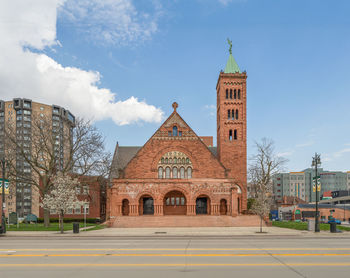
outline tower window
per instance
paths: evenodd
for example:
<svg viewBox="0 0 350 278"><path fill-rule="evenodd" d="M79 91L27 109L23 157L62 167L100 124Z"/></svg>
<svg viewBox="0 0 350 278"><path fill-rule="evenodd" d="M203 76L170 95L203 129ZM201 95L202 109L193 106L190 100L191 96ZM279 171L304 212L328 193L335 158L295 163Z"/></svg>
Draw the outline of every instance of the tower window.
<svg viewBox="0 0 350 278"><path fill-rule="evenodd" d="M178 132L177 126L174 126L173 129L173 136L177 136Z"/></svg>
<svg viewBox="0 0 350 278"><path fill-rule="evenodd" d="M236 120L238 120L238 109L236 109Z"/></svg>
<svg viewBox="0 0 350 278"><path fill-rule="evenodd" d="M229 121L231 117L230 114L230 110L228 110L228 119Z"/></svg>
<svg viewBox="0 0 350 278"><path fill-rule="evenodd" d="M230 89L230 99L232 99L232 89Z"/></svg>
<svg viewBox="0 0 350 278"><path fill-rule="evenodd" d="M237 130L235 128L234 133L234 140L237 140Z"/></svg>
<svg viewBox="0 0 350 278"><path fill-rule="evenodd" d="M242 98L240 96L240 89L238 89L238 99Z"/></svg>
<svg viewBox="0 0 350 278"><path fill-rule="evenodd" d="M171 173L170 167L166 167L165 176L167 179L170 179L170 171Z"/></svg>
<svg viewBox="0 0 350 278"><path fill-rule="evenodd" d="M228 99L228 89L226 89L226 99Z"/></svg>
<svg viewBox="0 0 350 278"><path fill-rule="evenodd" d="M234 120L234 110L232 110L232 120Z"/></svg>
<svg viewBox="0 0 350 278"><path fill-rule="evenodd" d="M238 98L237 97L237 93L235 88L234 90L234 99Z"/></svg>
<svg viewBox="0 0 350 278"><path fill-rule="evenodd" d="M178 169L175 167L173 167L172 171L173 169L173 177L171 178L178 178Z"/></svg>
<svg viewBox="0 0 350 278"><path fill-rule="evenodd" d="M160 167L158 169L158 178L161 178L159 179L163 178L163 169L164 168Z"/></svg>
<svg viewBox="0 0 350 278"><path fill-rule="evenodd" d="M229 130L229 140L232 141L232 130Z"/></svg>

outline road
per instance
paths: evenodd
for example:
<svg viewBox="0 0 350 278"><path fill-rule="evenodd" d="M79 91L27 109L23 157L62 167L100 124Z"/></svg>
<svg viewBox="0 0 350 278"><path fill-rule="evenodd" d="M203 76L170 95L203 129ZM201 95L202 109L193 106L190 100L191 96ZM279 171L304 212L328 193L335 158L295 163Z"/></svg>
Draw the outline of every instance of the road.
<svg viewBox="0 0 350 278"><path fill-rule="evenodd" d="M246 278L255 277L328 277L337 278L350 276L350 237L338 238L308 238L288 236L264 237L245 236L229 237L158 237L141 237L119 238L107 237L95 238L62 238L58 237L50 238L0 238L0 278L17 278L21 277L34 278L107 277L164 277L168 278L177 277L242 277Z"/></svg>

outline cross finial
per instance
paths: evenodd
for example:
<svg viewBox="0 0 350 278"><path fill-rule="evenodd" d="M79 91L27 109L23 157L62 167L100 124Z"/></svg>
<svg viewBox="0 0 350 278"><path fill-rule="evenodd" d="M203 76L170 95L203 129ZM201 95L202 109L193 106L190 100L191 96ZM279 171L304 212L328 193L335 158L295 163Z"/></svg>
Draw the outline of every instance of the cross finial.
<svg viewBox="0 0 350 278"><path fill-rule="evenodd" d="M229 48L229 52L232 56L232 42L228 37L227 39L228 43L230 47Z"/></svg>
<svg viewBox="0 0 350 278"><path fill-rule="evenodd" d="M174 107L174 112L176 112L177 107L178 109L178 105L175 101L172 105L173 109Z"/></svg>

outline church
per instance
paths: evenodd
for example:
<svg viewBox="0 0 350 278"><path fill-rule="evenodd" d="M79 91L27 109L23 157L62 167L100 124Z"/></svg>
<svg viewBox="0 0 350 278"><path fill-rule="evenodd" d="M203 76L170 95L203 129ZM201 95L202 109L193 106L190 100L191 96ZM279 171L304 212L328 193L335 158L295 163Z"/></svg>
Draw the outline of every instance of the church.
<svg viewBox="0 0 350 278"><path fill-rule="evenodd" d="M180 115L179 106L175 101L172 105L173 112L143 146L133 147L116 145L110 173L110 186L107 193L107 215L110 226L117 227L118 222L130 223L131 219L137 223L146 217L150 222L155 217L162 227L162 219L181 216L184 221L189 218L193 220L203 215L212 216L222 216L234 218L244 213L247 209L247 123L246 106L247 94L246 85L247 73L241 71L233 56L230 48L228 60L224 71L220 71L216 85L217 101L217 147L213 147L213 137L208 136L204 137L198 136Z"/></svg>

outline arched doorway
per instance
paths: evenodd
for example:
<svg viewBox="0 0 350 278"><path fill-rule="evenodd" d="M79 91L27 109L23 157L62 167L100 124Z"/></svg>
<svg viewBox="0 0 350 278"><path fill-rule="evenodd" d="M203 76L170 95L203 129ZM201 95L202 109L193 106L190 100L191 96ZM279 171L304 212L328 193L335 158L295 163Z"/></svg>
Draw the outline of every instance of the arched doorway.
<svg viewBox="0 0 350 278"><path fill-rule="evenodd" d="M129 200L125 199L122 201L122 215L125 216L129 215Z"/></svg>
<svg viewBox="0 0 350 278"><path fill-rule="evenodd" d="M210 198L208 196L202 195L198 197L197 196L196 203L196 213L197 215L204 214L210 214Z"/></svg>
<svg viewBox="0 0 350 278"><path fill-rule="evenodd" d="M164 205L163 209L164 215L186 215L187 210L186 203L186 199L183 193L179 191L174 190L167 193L164 198Z"/></svg>
<svg viewBox="0 0 350 278"><path fill-rule="evenodd" d="M227 213L227 203L226 199L221 199L220 202L220 215L226 215Z"/></svg>
<svg viewBox="0 0 350 278"><path fill-rule="evenodd" d="M144 195L140 198L139 203L139 214L142 215L153 215L154 213L154 202L153 198L149 195Z"/></svg>

